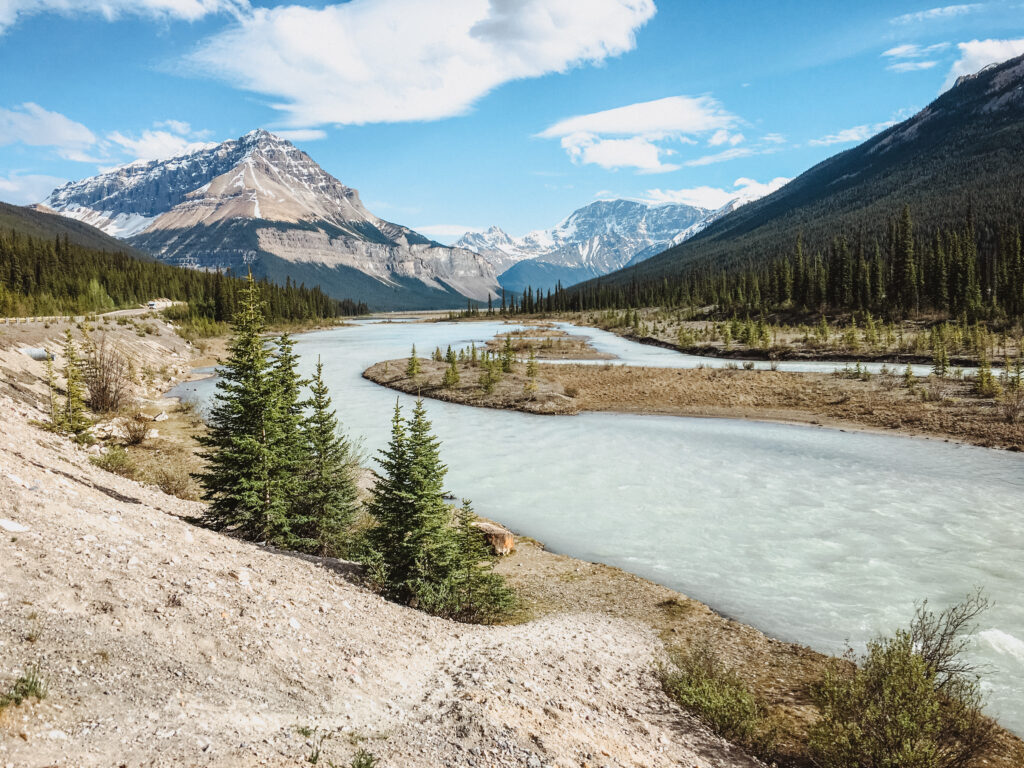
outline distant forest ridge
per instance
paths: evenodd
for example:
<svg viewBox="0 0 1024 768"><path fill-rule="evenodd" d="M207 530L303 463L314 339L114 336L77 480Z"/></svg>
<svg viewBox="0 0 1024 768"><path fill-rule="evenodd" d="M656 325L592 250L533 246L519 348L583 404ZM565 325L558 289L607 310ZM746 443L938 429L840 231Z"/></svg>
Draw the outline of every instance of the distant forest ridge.
<svg viewBox="0 0 1024 768"><path fill-rule="evenodd" d="M519 307L526 311L572 311L649 306L711 308L718 314L761 314L773 312L830 313L870 312L895 319L912 317L925 313L976 320L1024 322L1024 256L1021 238L1021 221L979 226L971 209L965 211L960 224L943 227L916 227L908 205L888 217L883 237L840 234L810 247L799 232L794 233L787 251L766 260L751 257L722 265L703 260L684 266L678 275L623 280L628 270L608 281L598 280L541 295L527 290Z"/></svg>
<svg viewBox="0 0 1024 768"><path fill-rule="evenodd" d="M239 294L245 283L243 279L218 272L201 271L167 265L153 260L137 258L130 249L116 251L102 250L73 243L67 233L45 238L31 236L14 229L0 230L0 316L10 317L91 313L136 306L157 297L189 303L189 315L219 322L230 320ZM262 292L268 322L297 322L360 314L368 311L365 304L328 297L320 288L294 284L277 285L264 280Z"/></svg>

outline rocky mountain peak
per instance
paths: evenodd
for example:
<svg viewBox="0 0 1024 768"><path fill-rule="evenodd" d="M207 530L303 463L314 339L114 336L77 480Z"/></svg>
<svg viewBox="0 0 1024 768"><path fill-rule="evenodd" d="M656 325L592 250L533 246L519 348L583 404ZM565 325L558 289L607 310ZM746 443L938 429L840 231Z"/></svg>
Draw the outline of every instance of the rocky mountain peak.
<svg viewBox="0 0 1024 768"><path fill-rule="evenodd" d="M498 290L493 267L475 252L443 247L406 227L382 220L365 208L356 191L335 178L291 142L261 128L240 137L171 158L128 165L55 189L44 204L60 214L89 223L169 262L201 268L250 268L254 262L274 255L291 264L318 264L335 270L344 268L359 285L348 289L337 283L338 273L305 274L309 267L275 266L281 280L294 271L296 279L321 283L327 292L338 297L368 300L371 306L418 306L394 293L421 295L421 306L464 306L465 296L484 301ZM355 279L352 273L365 275L380 286ZM412 281L402 286L398 277Z"/></svg>

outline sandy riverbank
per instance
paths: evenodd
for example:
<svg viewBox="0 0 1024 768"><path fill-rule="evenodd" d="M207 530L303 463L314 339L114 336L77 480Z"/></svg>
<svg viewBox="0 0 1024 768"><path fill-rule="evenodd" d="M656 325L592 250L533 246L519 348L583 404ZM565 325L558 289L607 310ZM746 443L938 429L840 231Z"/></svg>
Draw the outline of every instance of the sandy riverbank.
<svg viewBox="0 0 1024 768"><path fill-rule="evenodd" d="M407 359L378 362L363 373L365 378L400 391L473 406L506 409L542 414L569 415L585 411L606 411L680 416L750 419L926 437L1010 450L1024 450L1024 420L1010 424L999 400L975 396L970 382L956 379L917 379L910 388L900 374L865 376L717 368L667 369L610 365L538 365L538 376L531 382L524 363L519 361L488 394L479 386L480 366L460 363L460 383L449 388L441 385L446 364L425 360L415 381L405 375Z"/></svg>
<svg viewBox="0 0 1024 768"><path fill-rule="evenodd" d="M3 598L13 611L0 639L12 652L1 682L29 663L45 663L54 684L52 696L0 722L3 745L17 765L109 764L111 744L122 754L160 764L292 764L305 758L311 743L299 728L330 734L324 757L345 761L358 740L391 765L477 765L484 754L494 764L566 766L754 765L690 719L662 695L653 674L668 650L709 642L765 700L782 730L781 753L799 762L801 734L813 716L808 687L821 676L827 657L720 616L697 601L618 569L557 555L526 539L498 567L523 595L521 610L508 628L476 628L450 624L383 602L323 563L255 547L184 523L201 507L91 467L83 450L26 424L40 415L30 396L3 403L4 465L20 482L0 480L0 517L23 520L31 532L1 543L0 556L18 565ZM190 452L187 412L161 423L161 451ZM1024 746L1006 733L994 765L1017 766L1024 761ZM10 349L26 383L39 396L41 365ZM43 552L63 552L56 572ZM63 481L48 468L61 467Z"/></svg>

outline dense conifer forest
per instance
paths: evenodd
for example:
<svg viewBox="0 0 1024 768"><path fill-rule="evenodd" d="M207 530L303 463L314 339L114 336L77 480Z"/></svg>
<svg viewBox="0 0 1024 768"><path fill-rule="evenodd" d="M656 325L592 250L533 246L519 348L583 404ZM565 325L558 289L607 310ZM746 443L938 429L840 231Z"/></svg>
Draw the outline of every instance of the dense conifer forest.
<svg viewBox="0 0 1024 768"><path fill-rule="evenodd" d="M32 237L17 230L0 231L0 316L25 316L82 314L134 306L158 297L188 302L190 317L225 323L232 317L244 281L218 272L206 272L170 266L153 260L141 259L127 253L100 250L76 244L65 234L49 238ZM263 282L262 287L267 320L271 322L307 321L367 312L365 304L330 298L318 287L295 286L288 281L284 286Z"/></svg>
<svg viewBox="0 0 1024 768"><path fill-rule="evenodd" d="M862 233L842 233L810 247L799 232L793 234L791 248L776 257L725 264L699 262L683 268L678 275L629 281L596 281L544 294L528 289L518 300L510 299L510 307L517 312L571 311L648 306L705 309L719 315L782 313L809 315L869 312L894 320L925 316L1014 324L1024 318L1024 256L1019 225L976 227L972 211L967 211L960 225L930 229L916 226L909 205L889 216L883 237L868 237Z"/></svg>

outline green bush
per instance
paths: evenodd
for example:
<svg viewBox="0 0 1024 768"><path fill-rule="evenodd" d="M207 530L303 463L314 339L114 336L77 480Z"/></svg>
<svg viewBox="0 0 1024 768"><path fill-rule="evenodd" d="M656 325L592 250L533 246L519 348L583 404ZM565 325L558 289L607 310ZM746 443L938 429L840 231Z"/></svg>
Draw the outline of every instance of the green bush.
<svg viewBox="0 0 1024 768"><path fill-rule="evenodd" d="M351 768L374 768L379 763L377 759L372 753L360 748L353 758L350 764Z"/></svg>
<svg viewBox="0 0 1024 768"><path fill-rule="evenodd" d="M695 714L717 733L725 738L764 754L770 751L774 738L762 704L736 671L726 666L709 646L700 645L686 652L671 655L671 666L661 669L661 682L666 693L685 709Z"/></svg>
<svg viewBox="0 0 1024 768"><path fill-rule="evenodd" d="M28 668L25 674L16 680L9 691L0 697L0 711L11 705L18 706L24 701L29 698L44 699L47 694L47 685L38 668L33 666Z"/></svg>
<svg viewBox="0 0 1024 768"><path fill-rule="evenodd" d="M90 461L95 465L106 471L133 479L137 473L137 467L125 449L118 445L110 445L105 453L91 458Z"/></svg>
<svg viewBox="0 0 1024 768"><path fill-rule="evenodd" d="M981 693L975 669L962 660L970 623L988 604L978 592L963 602L938 614L928 611L926 603L919 608L909 630L898 630L893 637L882 637L870 642L860 665L836 662L812 693L823 715L810 732L810 751L815 764L827 768L967 768L986 752L994 737L995 724L981 713Z"/></svg>

